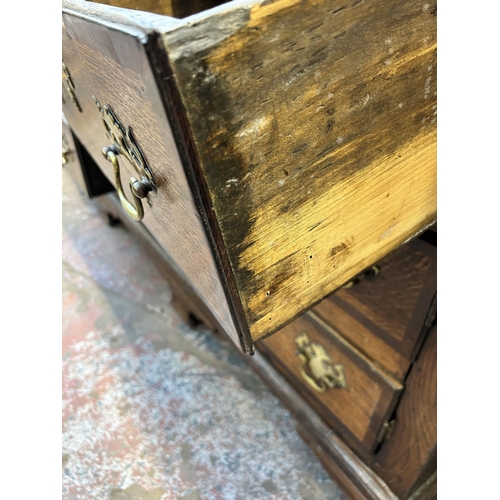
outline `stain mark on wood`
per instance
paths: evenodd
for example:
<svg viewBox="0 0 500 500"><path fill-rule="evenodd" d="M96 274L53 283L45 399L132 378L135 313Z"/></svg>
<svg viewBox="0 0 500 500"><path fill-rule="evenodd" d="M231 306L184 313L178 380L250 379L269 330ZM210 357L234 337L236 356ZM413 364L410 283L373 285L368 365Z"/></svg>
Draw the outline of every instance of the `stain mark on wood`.
<svg viewBox="0 0 500 500"><path fill-rule="evenodd" d="M228 264L221 269L229 286L232 304L240 303L253 340L269 335L432 222L436 216L436 18L412 0L363 2L278 0L263 3L239 2L197 17L195 22L171 24L161 35L164 65L174 72L169 84L175 84L177 117L182 115L182 134L188 137L196 191L218 259ZM346 236L354 237L348 249L331 256L332 244L341 241L347 244ZM123 60L118 43L109 57ZM325 257L338 259L325 273Z"/></svg>

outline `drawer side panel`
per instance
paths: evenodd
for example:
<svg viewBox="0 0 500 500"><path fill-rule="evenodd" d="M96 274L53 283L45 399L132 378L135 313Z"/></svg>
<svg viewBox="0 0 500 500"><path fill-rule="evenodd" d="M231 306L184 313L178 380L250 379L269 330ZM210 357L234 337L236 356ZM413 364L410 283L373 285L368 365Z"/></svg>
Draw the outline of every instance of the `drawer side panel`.
<svg viewBox="0 0 500 500"><path fill-rule="evenodd" d="M207 185L206 211L214 211L225 247L253 340L268 336L434 221L436 217L436 14L435 3L375 1L371 2L307 1L281 0L244 7L236 5L172 30L163 36L196 144L200 173Z"/></svg>

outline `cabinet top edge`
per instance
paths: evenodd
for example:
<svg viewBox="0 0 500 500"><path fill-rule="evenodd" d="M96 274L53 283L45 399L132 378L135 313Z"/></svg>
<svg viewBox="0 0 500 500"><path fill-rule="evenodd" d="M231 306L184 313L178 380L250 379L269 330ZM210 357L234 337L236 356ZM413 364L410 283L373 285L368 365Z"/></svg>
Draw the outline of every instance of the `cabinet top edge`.
<svg viewBox="0 0 500 500"><path fill-rule="evenodd" d="M180 28L191 28L200 25L205 25L207 30L213 28L224 29L227 15L241 10L249 12L250 8L259 6L267 0L235 0L189 16L181 19L150 12L119 7L83 0L62 0L62 11L67 14L74 15L102 24L112 25L144 31L155 31L165 34ZM283 0L273 3L282 4ZM286 4L290 0L285 0Z"/></svg>
<svg viewBox="0 0 500 500"><path fill-rule="evenodd" d="M167 32L182 24L183 20L148 12L123 8L91 2L84 0L62 0L62 12L66 14L83 18L89 21L108 26L122 29L127 32L143 33L145 34L152 31Z"/></svg>

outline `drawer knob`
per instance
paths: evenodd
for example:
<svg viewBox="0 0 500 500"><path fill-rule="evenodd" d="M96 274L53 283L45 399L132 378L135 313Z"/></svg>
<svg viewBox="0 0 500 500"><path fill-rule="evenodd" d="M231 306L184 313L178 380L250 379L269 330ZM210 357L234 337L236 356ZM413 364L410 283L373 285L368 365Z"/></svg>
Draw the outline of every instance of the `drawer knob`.
<svg viewBox="0 0 500 500"><path fill-rule="evenodd" d="M112 145L104 148L102 152L105 158L112 163L115 177L115 183L119 198L123 208L132 219L138 221L142 220L144 216L144 209L141 199L146 198L150 192L156 192L156 180L151 170L147 164L144 156L135 139L130 126L126 129L119 121L109 106L102 106L97 99L93 96L94 101L100 114L107 136L112 141ZM120 172L119 155L125 157L138 175L139 180L134 177L130 177L129 182L130 189L132 196L132 204L127 198L123 189Z"/></svg>
<svg viewBox="0 0 500 500"><path fill-rule="evenodd" d="M332 388L346 388L346 382L344 372L343 364L334 364L325 347L320 344L310 341L307 332L304 332L295 339L297 350L296 355L301 359L302 363L300 370L303 377L316 391L323 392L327 389Z"/></svg>
<svg viewBox="0 0 500 500"><path fill-rule="evenodd" d="M133 199L133 204L129 202L124 192L121 180L120 169L118 158L119 152L113 145L109 147L105 147L102 152L105 158L112 163L115 177L115 182L121 204L124 209L133 220L139 221L143 219L144 215L144 211L141 198L145 198L152 189L150 185L144 180L139 181L132 176L129 180L129 184Z"/></svg>

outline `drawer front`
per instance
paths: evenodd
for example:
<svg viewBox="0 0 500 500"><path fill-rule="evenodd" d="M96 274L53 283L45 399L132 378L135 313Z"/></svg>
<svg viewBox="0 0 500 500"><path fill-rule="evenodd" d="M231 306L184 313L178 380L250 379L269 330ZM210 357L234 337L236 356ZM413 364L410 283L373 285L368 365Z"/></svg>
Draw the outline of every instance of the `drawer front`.
<svg viewBox="0 0 500 500"><path fill-rule="evenodd" d="M143 222L183 273L185 279L197 292L211 310L221 326L238 345L242 343L234 324L219 274L200 216L193 199L150 67L144 48L147 33L129 28L124 31L104 25L95 20L63 12L62 38L63 42L63 109L71 127L104 174L116 186L115 166L103 156L102 149L113 144L104 124L96 100L102 110L110 109L115 120L111 125L115 137L121 133L132 159L139 156L153 175L156 190L140 201L144 211ZM132 177L140 180L139 172L125 154L117 154L124 197L132 204L136 203L128 185ZM241 348L248 350L248 345Z"/></svg>
<svg viewBox="0 0 500 500"><path fill-rule="evenodd" d="M417 238L400 247L377 264L377 274L362 275L350 283L349 287L343 288L316 306L313 310L359 349L375 361L380 363L398 378L403 379L409 366L409 362L413 360L419 347L421 340L430 326L425 324L429 319L435 298L437 282L436 267L436 246L421 239Z"/></svg>
<svg viewBox="0 0 500 500"><path fill-rule="evenodd" d="M386 420L391 415L403 386L385 374L349 344L339 335L311 313L307 313L294 321L272 336L258 344L258 348L288 380L295 389L321 415L324 420L341 434L347 441L358 449L367 453L372 452L378 443L378 438Z"/></svg>
<svg viewBox="0 0 500 500"><path fill-rule="evenodd" d="M401 354L382 339L368 327L361 322L357 317L348 313L336 303L331 300L326 299L312 309L314 312L337 331L353 345L371 359L373 363L384 368L396 378L400 381L404 380L409 368L411 364L410 360Z"/></svg>

